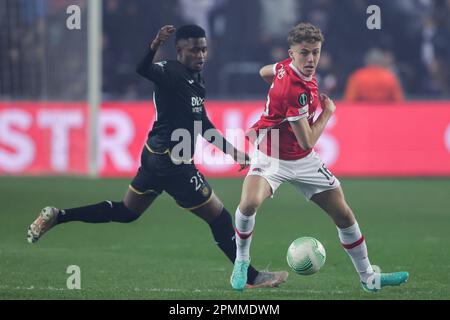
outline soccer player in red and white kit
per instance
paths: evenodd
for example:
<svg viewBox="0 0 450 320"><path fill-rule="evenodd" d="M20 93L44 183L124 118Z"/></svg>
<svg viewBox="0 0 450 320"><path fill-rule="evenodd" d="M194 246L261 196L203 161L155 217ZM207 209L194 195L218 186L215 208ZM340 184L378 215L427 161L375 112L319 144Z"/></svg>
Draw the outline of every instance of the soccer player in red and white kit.
<svg viewBox="0 0 450 320"><path fill-rule="evenodd" d="M255 214L265 199L272 196L280 185L286 181L292 184L310 200L314 202L326 212L336 224L340 241L350 257L359 276L364 290L374 292L385 286L399 285L408 280L408 272L384 273L375 273L369 261L366 243L353 213L346 201L339 181L325 166L318 154L314 151L314 147L336 108L334 102L324 94L319 95L315 73L320 57L322 44L325 40L319 28L309 24L302 23L294 27L288 35L289 51L289 58L281 62L263 67L260 71L261 77L271 84L265 111L258 122L250 129L256 132L258 144L266 147L256 148L252 165L244 182L240 204L236 210L235 218L237 253L233 271L230 281L234 290L243 290L246 284L247 268L250 262L250 245L255 222ZM314 122L314 116L320 104L322 112ZM277 144L273 134L274 130L278 130L279 144Z"/></svg>

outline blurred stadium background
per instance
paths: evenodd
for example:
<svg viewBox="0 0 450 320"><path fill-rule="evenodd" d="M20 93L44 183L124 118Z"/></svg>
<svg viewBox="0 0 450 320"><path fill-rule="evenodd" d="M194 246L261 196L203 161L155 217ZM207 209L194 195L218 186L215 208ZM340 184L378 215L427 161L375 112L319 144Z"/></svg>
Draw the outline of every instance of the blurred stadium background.
<svg viewBox="0 0 450 320"><path fill-rule="evenodd" d="M450 0L322 0L314 1L290 0L0 0L0 230L0 298L63 298L248 299L449 299L450 268L449 237L450 218ZM337 100L338 109L317 147L330 169L343 180L344 188L365 232L373 262L389 270L407 269L412 273L411 282L404 287L369 297L361 292L349 260L339 246L334 227L317 208L304 201L287 185L261 210L254 242L254 261L257 267L287 268L284 256L290 241L306 234L319 238L328 250L328 260L322 272L310 279L294 276L279 290L258 290L239 295L229 291L228 278L232 268L215 248L206 226L176 207L169 197L162 196L143 218L131 225L85 225L78 223L57 228L33 248L25 243L25 230L42 206L51 204L60 207L71 207L107 199L120 199L139 163L139 153L154 118L152 103L152 85L138 76L134 70L146 47L162 25L196 23L208 30L209 59L205 71L208 114L221 130L248 127L262 112L268 87L257 76L260 66L284 59L287 51L286 36L291 27L304 20L320 26L326 38L317 76L321 90ZM209 162L199 166L231 212L239 200L242 178L234 165L224 163L210 155ZM72 291L65 287L67 265L81 265L84 290ZM369 30L366 25L368 5L377 5L381 8L382 30ZM81 8L81 31L66 28L67 9L72 4ZM175 59L173 44L171 40L158 53L157 59Z"/></svg>

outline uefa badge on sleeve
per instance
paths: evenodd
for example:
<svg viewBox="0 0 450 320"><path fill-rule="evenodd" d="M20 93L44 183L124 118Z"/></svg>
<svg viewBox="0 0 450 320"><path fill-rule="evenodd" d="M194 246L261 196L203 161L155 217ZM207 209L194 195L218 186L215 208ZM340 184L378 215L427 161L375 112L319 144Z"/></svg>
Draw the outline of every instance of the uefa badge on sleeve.
<svg viewBox="0 0 450 320"><path fill-rule="evenodd" d="M306 106L308 103L308 97L306 93L303 93L299 96L298 101L299 102L301 106Z"/></svg>

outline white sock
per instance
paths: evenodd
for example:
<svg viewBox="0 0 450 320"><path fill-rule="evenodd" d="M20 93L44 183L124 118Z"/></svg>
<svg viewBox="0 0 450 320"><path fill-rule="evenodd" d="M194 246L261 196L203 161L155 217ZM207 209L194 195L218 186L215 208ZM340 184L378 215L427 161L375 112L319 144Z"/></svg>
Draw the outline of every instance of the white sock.
<svg viewBox="0 0 450 320"><path fill-rule="evenodd" d="M236 241L236 260L243 261L250 261L250 246L252 238L253 229L255 224L255 214L251 216L246 216L241 213L238 206L235 215L235 221L236 231L235 235Z"/></svg>
<svg viewBox="0 0 450 320"><path fill-rule="evenodd" d="M374 273L373 269L368 258L368 253L367 248L364 237L361 233L359 226L356 221L354 225L344 229L337 228L338 230L339 238L343 247L350 257L354 266L360 277L362 281L366 283L368 278Z"/></svg>

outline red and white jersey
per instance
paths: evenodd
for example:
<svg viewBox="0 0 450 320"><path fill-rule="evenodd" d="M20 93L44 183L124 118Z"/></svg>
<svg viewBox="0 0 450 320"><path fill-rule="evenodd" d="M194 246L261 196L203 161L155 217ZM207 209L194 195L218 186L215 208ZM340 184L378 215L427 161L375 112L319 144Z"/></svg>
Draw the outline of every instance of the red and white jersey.
<svg viewBox="0 0 450 320"><path fill-rule="evenodd" d="M279 147L275 142L272 148L278 148L278 155L271 150L272 131L258 143L259 150L270 156L276 157L282 160L296 160L306 157L313 149L305 150L301 148L291 127L288 121L296 121L302 118L307 118L310 125L312 125L314 116L319 103L318 86L314 75L309 78L305 76L292 64L291 59L287 59L274 65L275 77L269 91L265 110L259 121L250 128L250 131L254 130L257 132L259 140L261 140L262 129L272 130L277 129L279 130Z"/></svg>

